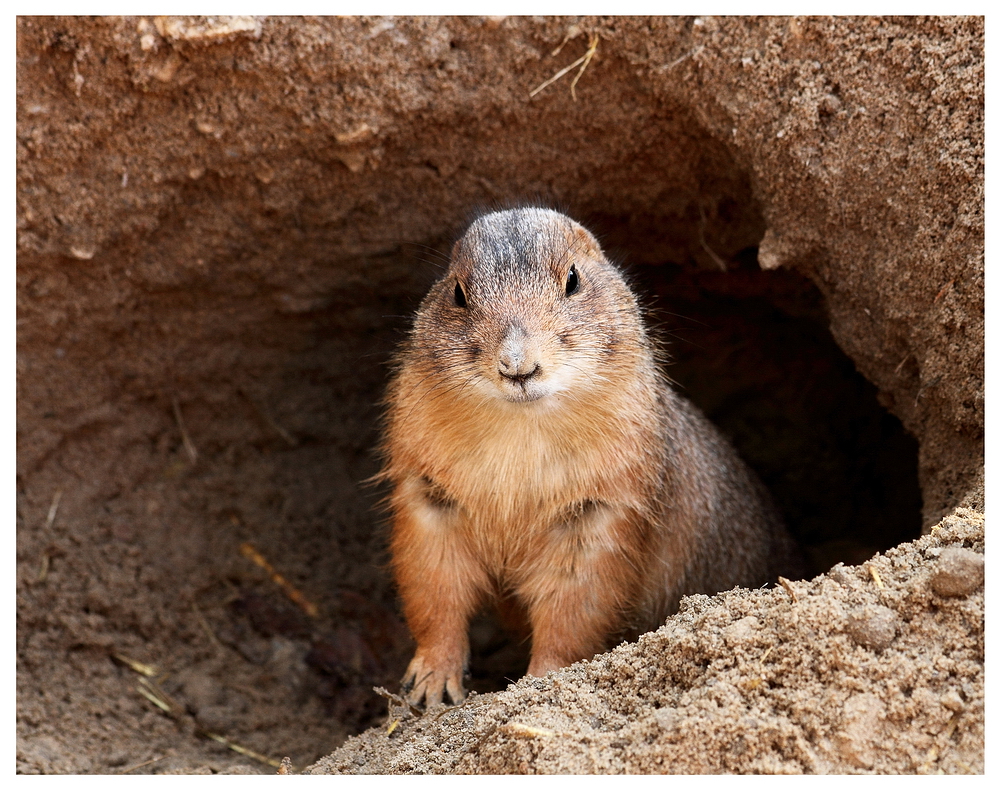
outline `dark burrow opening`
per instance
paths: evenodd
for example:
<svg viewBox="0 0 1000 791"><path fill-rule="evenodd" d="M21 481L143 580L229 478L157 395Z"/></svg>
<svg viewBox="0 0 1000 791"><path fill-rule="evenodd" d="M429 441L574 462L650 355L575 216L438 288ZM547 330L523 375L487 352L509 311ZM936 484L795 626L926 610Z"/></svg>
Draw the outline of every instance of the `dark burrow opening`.
<svg viewBox="0 0 1000 791"><path fill-rule="evenodd" d="M636 268L635 277L653 298L651 317L668 349L670 378L726 435L771 491L789 528L806 552L810 575L821 574L839 562L857 565L880 551L920 536L922 503L917 474L918 443L878 401L876 388L858 372L829 333L821 295L808 279L792 271L761 272L756 262L756 250L750 247L729 264L728 272L694 271L671 265Z"/></svg>

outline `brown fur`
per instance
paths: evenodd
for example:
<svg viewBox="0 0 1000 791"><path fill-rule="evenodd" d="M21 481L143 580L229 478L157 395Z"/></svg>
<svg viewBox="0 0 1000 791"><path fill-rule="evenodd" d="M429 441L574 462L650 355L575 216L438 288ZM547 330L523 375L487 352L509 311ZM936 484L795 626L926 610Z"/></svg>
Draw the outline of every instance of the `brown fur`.
<svg viewBox="0 0 1000 791"><path fill-rule="evenodd" d="M418 647L404 679L410 702L436 704L447 694L456 703L464 697L462 678L469 652L467 630L470 617L487 601L512 601L525 612L533 636L529 674L540 675L606 649L610 640L654 628L676 608L681 595L759 585L772 579L795 552L765 491L712 425L672 390L659 370L633 294L591 234L564 215L542 208L489 213L475 222L455 246L449 270L424 299L389 391L383 477L393 483L391 556L406 618Z"/></svg>

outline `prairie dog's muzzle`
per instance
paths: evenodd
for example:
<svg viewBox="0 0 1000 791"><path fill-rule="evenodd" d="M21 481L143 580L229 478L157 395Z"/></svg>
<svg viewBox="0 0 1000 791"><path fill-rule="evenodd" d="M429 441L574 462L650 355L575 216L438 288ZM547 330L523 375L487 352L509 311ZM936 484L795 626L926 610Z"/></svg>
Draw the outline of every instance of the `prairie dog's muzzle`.
<svg viewBox="0 0 1000 791"><path fill-rule="evenodd" d="M535 337L519 324L511 324L507 330L499 346L497 357L497 366L499 374L506 379L516 382L524 382L533 377L540 375L541 371L540 349Z"/></svg>

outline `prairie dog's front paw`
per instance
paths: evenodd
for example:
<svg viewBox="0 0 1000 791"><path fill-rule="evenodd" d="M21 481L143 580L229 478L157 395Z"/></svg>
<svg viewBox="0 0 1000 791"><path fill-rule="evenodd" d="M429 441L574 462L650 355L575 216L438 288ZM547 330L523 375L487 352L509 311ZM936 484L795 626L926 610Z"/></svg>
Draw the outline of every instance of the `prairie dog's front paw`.
<svg viewBox="0 0 1000 791"><path fill-rule="evenodd" d="M454 704L461 703L465 697L465 691L462 684L463 668L460 663L433 663L418 654L410 663L402 681L402 688L407 701L413 705L419 705L423 701L427 708L442 702L446 692Z"/></svg>

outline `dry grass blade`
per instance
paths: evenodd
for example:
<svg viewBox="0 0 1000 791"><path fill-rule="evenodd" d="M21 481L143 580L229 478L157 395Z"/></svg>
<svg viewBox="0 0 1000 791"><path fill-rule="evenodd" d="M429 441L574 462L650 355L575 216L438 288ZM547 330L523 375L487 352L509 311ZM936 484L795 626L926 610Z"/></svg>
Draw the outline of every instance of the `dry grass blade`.
<svg viewBox="0 0 1000 791"><path fill-rule="evenodd" d="M867 567L870 574L877 587L881 590L885 590L885 586L883 582L877 569L871 564L867 564Z"/></svg>
<svg viewBox="0 0 1000 791"><path fill-rule="evenodd" d="M186 429L178 400L175 395L172 400L174 415L182 437L182 442L192 464L197 463L197 451Z"/></svg>
<svg viewBox="0 0 1000 791"><path fill-rule="evenodd" d="M229 749L240 754L267 765L280 769L285 765L283 761L268 757L249 748L244 747L218 734L212 732L205 731L201 732L207 737L225 746ZM289 761L286 767L286 774L289 768L294 772L294 768Z"/></svg>
<svg viewBox="0 0 1000 791"><path fill-rule="evenodd" d="M36 579L36 583L43 583L47 578L51 562L51 556L48 551L45 551L42 556L38 574Z"/></svg>
<svg viewBox="0 0 1000 791"><path fill-rule="evenodd" d="M59 488L55 493L47 515L45 528L48 529L52 527L56 518L63 491Z"/></svg>
<svg viewBox="0 0 1000 791"><path fill-rule="evenodd" d="M211 643L219 650L224 652L225 648L213 631L202 613L196 602L192 602L192 608L200 625L207 635Z"/></svg>
<svg viewBox="0 0 1000 791"><path fill-rule="evenodd" d="M532 98L550 85L554 83L578 66L581 66L579 73L571 84L571 95L574 101L576 100L575 91L575 87L579 79L596 52L597 45L599 41L599 37L595 34L590 37L590 45L586 53L575 61L562 69L550 78L538 86L529 93L529 98Z"/></svg>
<svg viewBox="0 0 1000 791"><path fill-rule="evenodd" d="M470 694L462 703L445 708L444 710L435 715L434 719L435 721L439 719L443 716L451 712L465 707L471 703L473 698Z"/></svg>
<svg viewBox="0 0 1000 791"><path fill-rule="evenodd" d="M373 687L373 691L380 696L401 707L408 709L413 715L418 717L422 716L423 712L404 698L388 691L382 687Z"/></svg>
<svg viewBox="0 0 1000 791"><path fill-rule="evenodd" d="M137 770L158 762L168 756L161 756L132 766L118 772L117 775L124 775Z"/></svg>
<svg viewBox="0 0 1000 791"><path fill-rule="evenodd" d="M783 587L790 597L792 599L793 603L798 601L797 597L791 585L790 581L783 577L778 576L778 580L779 584Z"/></svg>
<svg viewBox="0 0 1000 791"><path fill-rule="evenodd" d="M704 235L704 230L707 223L707 219L705 215L703 206L699 205L700 220L699 229L699 234L700 244L713 261L723 273L727 271L727 266L724 260L713 251L708 245Z"/></svg>
<svg viewBox="0 0 1000 791"><path fill-rule="evenodd" d="M534 738L552 736L556 736L555 732L550 730L527 725L515 722L509 722L502 728L513 735Z"/></svg>
<svg viewBox="0 0 1000 791"><path fill-rule="evenodd" d="M956 280L952 279L945 284L939 291L932 302L936 304L946 293L954 284Z"/></svg>
<svg viewBox="0 0 1000 791"><path fill-rule="evenodd" d="M657 68L656 71L662 73L666 73L682 63L686 60L697 55L704 49L703 44L687 52L670 63Z"/></svg>
<svg viewBox="0 0 1000 791"><path fill-rule="evenodd" d="M111 655L113 659L126 666L143 676L150 677L154 677L160 674L160 670L156 666L140 662L122 654L116 652Z"/></svg>
<svg viewBox="0 0 1000 791"><path fill-rule="evenodd" d="M575 87L579 81L595 54L599 40L598 36L595 34L591 36L588 49L584 56L584 60L579 71L571 83L570 89L572 100L576 101Z"/></svg>
<svg viewBox="0 0 1000 791"><path fill-rule="evenodd" d="M556 57L566 44L571 40L577 37L582 31L578 24L570 25L562 41L555 50L550 53L550 57Z"/></svg>
<svg viewBox="0 0 1000 791"><path fill-rule="evenodd" d="M140 683L135 689L148 700L167 714L171 716L174 712L170 704L161 698L147 686Z"/></svg>
<svg viewBox="0 0 1000 791"><path fill-rule="evenodd" d="M182 712L183 707L177 705L175 701L154 682L145 677L139 677L139 690L147 697L146 692L153 696L150 700L154 698L163 704L157 703L158 706L171 715L177 715Z"/></svg>
<svg viewBox="0 0 1000 791"><path fill-rule="evenodd" d="M538 86L528 94L530 98L532 98L547 87L555 82L574 68L584 62L586 56L583 56L572 63Z"/></svg>
<svg viewBox="0 0 1000 791"><path fill-rule="evenodd" d="M291 447L298 447L298 441L293 435L281 426L253 399L244 391L240 388L239 392L250 405L262 420L271 428Z"/></svg>
<svg viewBox="0 0 1000 791"><path fill-rule="evenodd" d="M267 572L273 582L279 586L288 598L301 608L308 615L314 618L318 616L318 608L280 574L274 568L260 552L247 542L240 545L240 553Z"/></svg>

